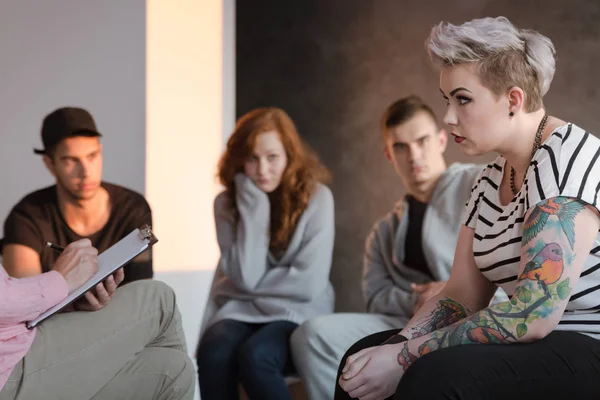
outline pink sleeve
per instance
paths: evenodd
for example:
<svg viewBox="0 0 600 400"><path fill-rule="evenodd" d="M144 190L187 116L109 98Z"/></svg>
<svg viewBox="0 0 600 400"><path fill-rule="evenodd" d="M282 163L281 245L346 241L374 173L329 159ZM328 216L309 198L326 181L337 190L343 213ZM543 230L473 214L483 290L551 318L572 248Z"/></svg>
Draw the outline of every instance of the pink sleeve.
<svg viewBox="0 0 600 400"><path fill-rule="evenodd" d="M52 271L37 276L18 279L9 277L2 266L0 264L0 327L12 326L29 320L34 319L46 310L63 300L68 295L68 288L66 282L60 273Z"/></svg>

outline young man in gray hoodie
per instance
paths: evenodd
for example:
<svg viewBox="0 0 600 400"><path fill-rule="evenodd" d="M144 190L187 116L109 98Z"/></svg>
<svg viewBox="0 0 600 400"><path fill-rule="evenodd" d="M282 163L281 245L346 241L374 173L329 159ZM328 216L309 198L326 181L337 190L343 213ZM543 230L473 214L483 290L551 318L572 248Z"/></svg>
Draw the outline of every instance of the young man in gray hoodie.
<svg viewBox="0 0 600 400"><path fill-rule="evenodd" d="M469 198L471 186L483 166L457 163L447 167L443 154L446 149L448 134L438 126L434 111L415 95L398 100L389 106L382 118L382 128L385 157L392 165L403 183L406 194L393 210L375 224L367 239L363 265L363 289L367 313L337 313L310 319L295 330L291 339L292 349L295 365L312 400L333 399L337 370L341 359L347 349L358 340L372 333L403 327L422 304L441 289L450 275L463 210Z"/></svg>

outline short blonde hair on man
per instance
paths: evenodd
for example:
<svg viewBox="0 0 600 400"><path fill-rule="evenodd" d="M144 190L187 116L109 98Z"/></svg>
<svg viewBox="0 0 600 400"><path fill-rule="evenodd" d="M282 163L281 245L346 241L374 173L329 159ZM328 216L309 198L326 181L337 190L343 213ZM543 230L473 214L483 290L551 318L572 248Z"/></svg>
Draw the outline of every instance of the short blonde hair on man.
<svg viewBox="0 0 600 400"><path fill-rule="evenodd" d="M518 29L506 17L488 18L475 19L457 26L443 21L432 28L430 35L426 42L429 55L434 64L448 66L473 63L483 84L497 95L506 93L508 89L515 86L520 87L525 93L524 107L526 112L536 111L543 105L542 98L548 91L555 72L556 55L554 46L550 39L532 30Z"/></svg>

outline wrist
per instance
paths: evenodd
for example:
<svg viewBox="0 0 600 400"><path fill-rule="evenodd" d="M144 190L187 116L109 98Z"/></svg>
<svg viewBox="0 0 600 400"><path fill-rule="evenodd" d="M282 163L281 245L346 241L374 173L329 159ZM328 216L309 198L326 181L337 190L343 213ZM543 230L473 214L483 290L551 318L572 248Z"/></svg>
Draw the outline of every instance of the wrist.
<svg viewBox="0 0 600 400"><path fill-rule="evenodd" d="M44 289L44 298L49 301L48 308L63 300L70 292L70 288L67 280L63 276L62 274L57 271L52 270L50 271L39 275L41 285Z"/></svg>
<svg viewBox="0 0 600 400"><path fill-rule="evenodd" d="M397 356L397 361L404 371L406 371L410 366L417 358L414 354L410 353L408 346L408 342L406 342L401 345L402 346Z"/></svg>
<svg viewBox="0 0 600 400"><path fill-rule="evenodd" d="M73 287L73 283L69 278L68 280L67 274L62 270L57 270L59 269L55 270L51 270L50 272L54 272L63 279L60 281L64 281L67 288L69 294L75 290L77 289Z"/></svg>
<svg viewBox="0 0 600 400"><path fill-rule="evenodd" d="M408 338L403 335L399 334L396 334L394 335L382 343L382 345L389 344L395 344L405 342L409 340Z"/></svg>

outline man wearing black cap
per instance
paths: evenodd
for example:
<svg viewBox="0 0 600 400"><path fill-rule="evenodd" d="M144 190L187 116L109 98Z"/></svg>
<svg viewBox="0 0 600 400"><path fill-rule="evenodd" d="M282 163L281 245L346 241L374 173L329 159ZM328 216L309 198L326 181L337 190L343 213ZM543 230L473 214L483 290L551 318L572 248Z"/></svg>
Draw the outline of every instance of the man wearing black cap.
<svg viewBox="0 0 600 400"><path fill-rule="evenodd" d="M91 115L84 108L64 107L56 110L44 118L41 135L44 148L33 152L42 155L45 166L55 178L56 184L27 195L12 209L4 224L4 236L2 249L3 265L12 277L27 277L51 270L60 253L44 245L47 241L64 247L74 241L84 238L90 239L93 246L102 252L135 229L152 222L150 207L142 195L128 189L102 181L102 146L99 140L101 136ZM79 309L96 310L107 304L119 284L153 277L151 251L146 251L105 282L97 286L93 293L86 294L87 301L82 301L75 307Z"/></svg>

